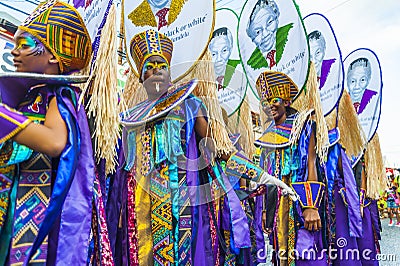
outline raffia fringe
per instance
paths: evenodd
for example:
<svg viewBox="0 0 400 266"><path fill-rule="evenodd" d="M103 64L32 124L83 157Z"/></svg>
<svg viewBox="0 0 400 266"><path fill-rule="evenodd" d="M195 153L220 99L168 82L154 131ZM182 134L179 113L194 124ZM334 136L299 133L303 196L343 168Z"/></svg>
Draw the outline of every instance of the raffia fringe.
<svg viewBox="0 0 400 266"><path fill-rule="evenodd" d="M123 108L124 109L120 111L125 111L139 103L147 99L147 94L144 88L142 83L139 82L139 78L131 71L130 71L127 77L123 94L124 101Z"/></svg>
<svg viewBox="0 0 400 266"><path fill-rule="evenodd" d="M310 111L300 111L293 124L293 125L290 136L290 142L292 145L296 143L300 136L304 126L304 123L312 117L312 112Z"/></svg>
<svg viewBox="0 0 400 266"><path fill-rule="evenodd" d="M240 133L241 136L239 140L239 143L242 148L243 152L251 159L256 150L254 145L255 137L252 124L251 112L250 107L247 96L246 96L240 107L240 109L233 114L228 118L228 128L230 132L234 133Z"/></svg>
<svg viewBox="0 0 400 266"><path fill-rule="evenodd" d="M117 163L117 155L116 150L118 146L118 140L120 136L119 117L119 111L121 108L119 105L119 96L122 97L122 93L118 89L117 82L117 51L116 13L115 5L113 4L110 9L107 19L102 32L97 58L91 73L90 87L89 91L90 95L86 108L89 118L93 118L94 124L93 138L95 139L95 145L94 150L97 163L102 159L105 159L106 164L105 166L106 174L114 173ZM121 98L121 103L124 101Z"/></svg>
<svg viewBox="0 0 400 266"><path fill-rule="evenodd" d="M347 155L351 158L352 156L357 157L362 153L365 148L366 142L366 138L362 128L359 121L358 116L355 110L351 100L350 96L347 91L343 91L342 97L341 97L339 105L339 112L338 125L341 135L340 142L345 149Z"/></svg>
<svg viewBox="0 0 400 266"><path fill-rule="evenodd" d="M263 133L266 130L270 124L273 123L273 119L269 118L265 112L264 111L260 103L259 104L259 112L260 116L259 117L260 121L260 125Z"/></svg>
<svg viewBox="0 0 400 266"><path fill-rule="evenodd" d="M368 144L365 153L365 167L367 179L367 183L366 196L373 199L378 199L380 196L380 191L385 190L386 186L386 172L382 156L378 134L376 132L375 134Z"/></svg>
<svg viewBox="0 0 400 266"><path fill-rule="evenodd" d="M327 123L328 130L336 128L338 126L336 122L336 120L338 113L336 107L333 111L326 116L325 117L326 125Z"/></svg>
<svg viewBox="0 0 400 266"><path fill-rule="evenodd" d="M309 109L309 95L306 91L305 89L304 89L300 91L296 98L292 103L291 107L292 107L298 111L301 112L301 111L305 111Z"/></svg>
<svg viewBox="0 0 400 266"><path fill-rule="evenodd" d="M222 114L221 107L218 100L215 79L213 64L211 55L208 50L203 56L185 77L185 80L196 79L199 81L193 93L195 95L201 99L207 108L207 117L209 118L210 132L209 136L211 136L215 143L217 155L225 154L229 154L236 149L231 142L228 135L227 129L226 129Z"/></svg>
<svg viewBox="0 0 400 266"><path fill-rule="evenodd" d="M120 102L121 112L124 112L133 107L137 104L147 99L148 97L146 91L143 86L143 84L139 82L139 78L130 68L128 73L126 82L124 87L122 101ZM121 38L119 38L119 46L118 51L120 52L118 58L118 63L122 65L122 54L124 50L124 44L123 46L125 35L124 23L120 23L120 30Z"/></svg>
<svg viewBox="0 0 400 266"><path fill-rule="evenodd" d="M314 64L311 61L310 68L308 78L306 84L306 89L300 92L300 93L293 103L293 107L300 112L300 116L296 119L293 131L293 136L290 137L293 141L297 140L299 136L301 131L298 127L304 124L303 120L310 110L314 110L313 118L316 123L316 137L317 141L316 146L316 152L318 156L322 159L321 162L324 161L327 155L329 144L328 130L323 113L322 108L320 97L319 87L317 79L317 76Z"/></svg>

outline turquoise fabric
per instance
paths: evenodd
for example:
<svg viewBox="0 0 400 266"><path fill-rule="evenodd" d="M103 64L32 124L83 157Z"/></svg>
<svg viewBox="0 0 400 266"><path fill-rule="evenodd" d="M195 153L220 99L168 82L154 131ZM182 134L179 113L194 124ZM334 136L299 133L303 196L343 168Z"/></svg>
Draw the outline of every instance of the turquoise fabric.
<svg viewBox="0 0 400 266"><path fill-rule="evenodd" d="M125 154L126 158L126 164L124 168L126 171L130 171L133 166L135 162L136 154L136 131L134 130L129 130L125 131L127 141L130 145L129 149L126 147L124 147Z"/></svg>
<svg viewBox="0 0 400 266"><path fill-rule="evenodd" d="M33 151L29 148L24 145L19 144L15 142L13 142L13 151L11 156L7 164L9 165L16 164L22 162L26 160L31 156Z"/></svg>

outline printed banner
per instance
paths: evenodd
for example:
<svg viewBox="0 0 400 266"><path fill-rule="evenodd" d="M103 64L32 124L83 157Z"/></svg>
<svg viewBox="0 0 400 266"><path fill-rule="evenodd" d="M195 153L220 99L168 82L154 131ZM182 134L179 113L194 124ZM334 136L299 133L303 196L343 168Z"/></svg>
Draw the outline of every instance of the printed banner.
<svg viewBox="0 0 400 266"><path fill-rule="evenodd" d="M137 75L136 67L129 51L130 43L133 36L148 29L154 29L164 34L172 40L174 44L174 51L171 63L171 76L174 81L184 76L199 59L207 49L208 43L213 30L215 11L215 1L203 1L189 0L185 1L177 0L133 0L131 1L122 1L122 9L125 38L125 47L131 67Z"/></svg>
<svg viewBox="0 0 400 266"><path fill-rule="evenodd" d="M0 11L5 13L12 17L21 22L25 20L25 18L29 16L30 13L42 2L44 1L40 0L17 0L19 1L11 0L1 0L0 3Z"/></svg>
<svg viewBox="0 0 400 266"><path fill-rule="evenodd" d="M326 116L336 107L343 91L343 82L344 72L341 53L334 31L327 18L320 14L315 13L309 15L304 18L304 23L308 36L310 51L310 60L314 63L319 81L320 95L323 113Z"/></svg>
<svg viewBox="0 0 400 266"><path fill-rule="evenodd" d="M13 57L11 54L11 50L12 50L14 46L14 41L0 34L0 72L2 73L7 72L11 72L15 70L15 68L13 64Z"/></svg>
<svg viewBox="0 0 400 266"><path fill-rule="evenodd" d="M382 73L380 63L378 57L372 50L364 48L359 48L350 53L344 60L345 80L345 87L349 93L356 111L358 115L360 123L368 141L370 141L374 135L377 129L380 117L381 110L382 88Z"/></svg>
<svg viewBox="0 0 400 266"><path fill-rule="evenodd" d="M217 0L216 2L217 10L224 8L227 9L231 10L238 18L240 14L243 7L246 2L246 0L234 0L236 1L228 0ZM259 98L257 93L252 89L246 89L247 100L249 103L252 112L258 113L259 111ZM234 36L234 41L237 42L237 36L238 35ZM241 60L240 59L242 66L243 69L243 65ZM217 21L218 19L218 12L217 14ZM236 32L237 34L237 30L235 30Z"/></svg>
<svg viewBox="0 0 400 266"><path fill-rule="evenodd" d="M216 20L214 29L208 48L212 56L216 79L218 98L222 108L224 108L227 112L228 116L232 115L240 106L245 96L246 91L247 81L239 56L237 40L237 32L238 18L232 10L223 8L216 11Z"/></svg>
<svg viewBox="0 0 400 266"><path fill-rule="evenodd" d="M109 4L113 2L113 0L65 0L63 1L75 7L82 17L85 24L88 30L92 43L94 43L99 30L103 27L107 16L106 17L109 8Z"/></svg>
<svg viewBox="0 0 400 266"><path fill-rule="evenodd" d="M241 11L246 1L247 0L216 0L216 6L217 10L220 9L224 8L229 9L232 11L239 17Z"/></svg>
<svg viewBox="0 0 400 266"><path fill-rule="evenodd" d="M288 75L297 85L300 91L305 83L307 77L309 62L309 53L306 32L302 20L294 3L292 0L247 0L241 12L239 23L238 35L239 49L244 68L251 88L256 94L255 83L259 75L266 70L272 70L282 72Z"/></svg>
<svg viewBox="0 0 400 266"><path fill-rule="evenodd" d="M104 24L106 17L106 13L108 9L110 3L112 3L112 0L60 0L75 7L82 17L90 35L92 43L94 43L99 30ZM4 12L8 14L17 20L24 21L35 8L43 1L41 0L2 0L0 3L0 11Z"/></svg>

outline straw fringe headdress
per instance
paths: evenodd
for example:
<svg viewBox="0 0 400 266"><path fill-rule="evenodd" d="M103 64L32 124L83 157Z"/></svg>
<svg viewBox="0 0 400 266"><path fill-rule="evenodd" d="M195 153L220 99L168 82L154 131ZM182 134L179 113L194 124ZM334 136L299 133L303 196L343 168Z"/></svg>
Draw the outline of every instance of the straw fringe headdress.
<svg viewBox="0 0 400 266"><path fill-rule="evenodd" d="M195 95L201 99L207 108L207 117L209 118L210 134L209 134L215 142L217 155L225 154L229 154L236 149L231 142L227 131L225 125L222 114L221 107L218 100L215 79L214 65L212 61L212 57L209 51L207 51L192 69L184 79L184 80L197 79L198 83L193 93Z"/></svg>
<svg viewBox="0 0 400 266"><path fill-rule="evenodd" d="M304 121L308 119L308 115L310 110L314 110L314 114L311 118L316 121L316 137L317 141L316 146L316 152L320 159L321 157L321 162L326 158L329 145L328 131L322 109L320 97L319 86L317 79L317 76L314 64L310 61L310 67L305 89L301 90L297 97L293 102L292 107L299 111L299 115L294 124L291 137L292 141L294 141L299 138L302 128Z"/></svg>
<svg viewBox="0 0 400 266"><path fill-rule="evenodd" d="M255 152L254 140L255 142L255 137L251 115L251 111L247 95L243 101L238 111L237 111L228 118L228 128L230 132L234 134L238 132L241 136L239 140L239 143L244 153L251 159Z"/></svg>
<svg viewBox="0 0 400 266"><path fill-rule="evenodd" d="M340 138L339 142L345 149L346 153L349 158L358 157L362 153L365 148L366 142L366 138L351 100L350 96L347 91L343 91L341 98L340 97L338 112L334 111L326 117L327 124L329 129L331 129L337 126L340 132ZM337 125L335 124L337 119Z"/></svg>
<svg viewBox="0 0 400 266"><path fill-rule="evenodd" d="M105 168L106 174L115 172L117 164L117 154L118 142L121 132L119 124L119 114L122 109L121 105L124 104L122 92L118 90L117 67L117 50L116 11L115 5L113 3L110 8L106 23L103 27L99 46L96 59L92 64L90 71L90 78L84 89L83 96L88 96L86 107L88 118L93 120L92 137L94 140L94 151L97 164L103 159L105 160Z"/></svg>
<svg viewBox="0 0 400 266"><path fill-rule="evenodd" d="M366 196L372 199L378 199L380 196L380 192L386 188L386 172L383 160L378 134L376 132L373 137L368 144L364 155L365 165L365 171L367 179L366 190Z"/></svg>

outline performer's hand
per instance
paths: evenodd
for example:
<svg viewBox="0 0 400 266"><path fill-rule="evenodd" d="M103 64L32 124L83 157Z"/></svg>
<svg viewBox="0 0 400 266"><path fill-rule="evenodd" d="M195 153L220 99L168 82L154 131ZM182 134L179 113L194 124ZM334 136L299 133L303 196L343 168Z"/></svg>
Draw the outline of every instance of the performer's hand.
<svg viewBox="0 0 400 266"><path fill-rule="evenodd" d="M267 218L266 213L264 210L262 213L262 229L265 234L269 234L273 231L269 228L267 228Z"/></svg>
<svg viewBox="0 0 400 266"><path fill-rule="evenodd" d="M321 229L322 227L321 220L319 215L318 210L314 209L305 209L304 211L303 209L304 225L304 226L307 230L312 231L317 231Z"/></svg>
<svg viewBox="0 0 400 266"><path fill-rule="evenodd" d="M262 212L262 229L264 233L267 233L266 228L267 217L266 216L266 212L264 212L266 211Z"/></svg>
<svg viewBox="0 0 400 266"><path fill-rule="evenodd" d="M361 216L363 219L364 210L364 206L362 205L360 205L360 210Z"/></svg>

